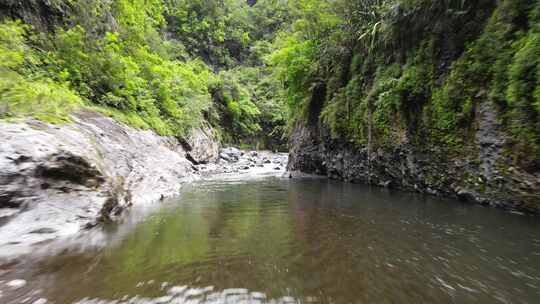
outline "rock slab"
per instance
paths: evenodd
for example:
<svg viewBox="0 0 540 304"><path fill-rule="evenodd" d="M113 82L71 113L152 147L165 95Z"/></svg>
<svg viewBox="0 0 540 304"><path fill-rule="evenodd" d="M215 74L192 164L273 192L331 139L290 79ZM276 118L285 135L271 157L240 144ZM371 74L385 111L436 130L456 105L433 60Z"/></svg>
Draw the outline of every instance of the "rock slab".
<svg viewBox="0 0 540 304"><path fill-rule="evenodd" d="M197 129L191 138L190 151L186 151L184 145L176 138L159 136L149 130L136 130L90 110L83 110L73 115L73 122L63 125L53 125L33 120L0 123L0 255L18 254L28 250L30 245L77 233L82 229L96 225L100 221L112 220L132 204L152 203L169 196L178 194L182 184L198 178L197 170L188 158L188 153L200 162L209 162L218 158L219 146L209 133Z"/></svg>

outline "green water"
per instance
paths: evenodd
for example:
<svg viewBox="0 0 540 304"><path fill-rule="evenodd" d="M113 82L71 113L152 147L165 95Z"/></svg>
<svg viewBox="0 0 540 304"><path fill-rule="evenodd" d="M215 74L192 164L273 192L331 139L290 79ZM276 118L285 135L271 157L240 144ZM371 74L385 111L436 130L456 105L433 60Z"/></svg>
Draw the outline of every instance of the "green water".
<svg viewBox="0 0 540 304"><path fill-rule="evenodd" d="M540 303L540 222L537 217L518 215L493 209L467 205L451 200L318 179L291 180L272 177L263 179L203 182L184 188L182 196L165 203L145 217L136 212L120 224L106 227L102 246L66 249L46 257L34 257L4 266L4 279L17 277L29 281L26 286L14 292L4 291L3 298L7 303L19 303L24 299L47 299L49 303L108 303L112 301L133 303Z"/></svg>

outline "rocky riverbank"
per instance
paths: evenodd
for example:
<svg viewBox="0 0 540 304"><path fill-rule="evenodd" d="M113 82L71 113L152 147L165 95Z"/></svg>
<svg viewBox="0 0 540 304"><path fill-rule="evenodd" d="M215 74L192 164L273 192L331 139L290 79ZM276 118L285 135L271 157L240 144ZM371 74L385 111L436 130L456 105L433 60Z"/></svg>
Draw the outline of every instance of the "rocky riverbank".
<svg viewBox="0 0 540 304"><path fill-rule="evenodd" d="M287 165L288 157L287 153L277 153L269 151L245 151L232 147L220 149L219 160L215 162L200 164L197 167L202 176L210 177L218 175L243 175L247 174L251 175L255 174L276 173L284 173Z"/></svg>
<svg viewBox="0 0 540 304"><path fill-rule="evenodd" d="M508 143L508 136L501 127L493 109L488 103L484 103L477 109L474 140L466 144L458 151L450 151L441 147L434 147L406 141L396 142L394 146L376 147L370 151L367 145L355 145L348 141L332 138L329 131L323 126L315 124L297 123L290 139L291 149L288 170L307 173L323 175L336 179L357 183L363 183L442 196L459 198L464 201L530 213L540 213L540 171L534 167L521 165L512 155L512 148Z"/></svg>
<svg viewBox="0 0 540 304"><path fill-rule="evenodd" d="M145 204L155 202L179 194L182 185L202 177L218 174L240 174L268 172L280 173L285 169L287 155L268 152L246 152L233 148L221 149L210 128L193 130L182 142L175 138L158 136L153 131L135 130L93 111L85 110L74 114L72 123L61 125L53 125L33 120L14 122L0 122L0 256L9 256L27 253L33 246L76 234L104 222L115 220L128 208L134 204Z"/></svg>

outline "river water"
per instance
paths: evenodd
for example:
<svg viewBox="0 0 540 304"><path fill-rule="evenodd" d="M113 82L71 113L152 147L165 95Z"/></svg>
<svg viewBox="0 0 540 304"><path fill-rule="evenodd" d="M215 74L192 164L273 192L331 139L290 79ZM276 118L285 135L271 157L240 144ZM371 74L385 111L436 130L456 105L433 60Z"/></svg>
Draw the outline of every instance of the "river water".
<svg viewBox="0 0 540 304"><path fill-rule="evenodd" d="M180 197L143 210L133 210L122 223L106 226L103 231L88 233L64 244L46 246L32 256L5 263L0 268L0 302L5 303L119 303L540 303L540 222L538 218L460 203L452 200L312 178L289 180L278 176L252 179L221 179L200 182L185 187ZM26 280L24 286L12 286L15 279Z"/></svg>

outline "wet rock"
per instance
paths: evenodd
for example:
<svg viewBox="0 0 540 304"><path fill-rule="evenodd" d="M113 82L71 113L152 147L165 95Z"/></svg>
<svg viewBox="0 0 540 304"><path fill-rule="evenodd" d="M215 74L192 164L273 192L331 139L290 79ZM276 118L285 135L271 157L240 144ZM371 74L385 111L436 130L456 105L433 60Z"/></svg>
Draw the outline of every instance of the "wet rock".
<svg viewBox="0 0 540 304"><path fill-rule="evenodd" d="M469 191L465 190L459 190L456 194L459 199L466 202L473 203L477 201L475 194Z"/></svg>
<svg viewBox="0 0 540 304"><path fill-rule="evenodd" d="M226 156L229 160L234 161L238 161L243 154L243 152L238 149L234 147L227 147L229 148L225 148L221 149L220 154Z"/></svg>

